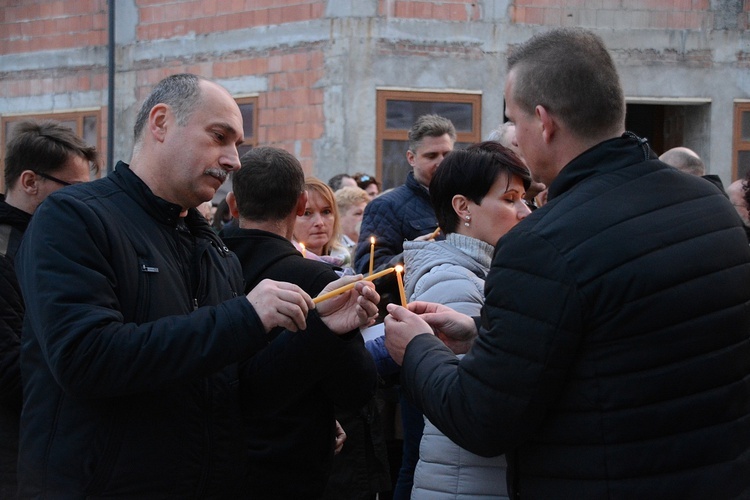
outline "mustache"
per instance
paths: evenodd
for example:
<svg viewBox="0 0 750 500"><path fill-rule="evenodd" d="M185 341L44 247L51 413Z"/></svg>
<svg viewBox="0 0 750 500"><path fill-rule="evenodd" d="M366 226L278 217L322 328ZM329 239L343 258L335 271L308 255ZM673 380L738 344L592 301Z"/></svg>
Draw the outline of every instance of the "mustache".
<svg viewBox="0 0 750 500"><path fill-rule="evenodd" d="M215 177L219 179L223 182L227 179L228 175L228 171L227 173L226 170L219 168L210 168L204 171L204 175L209 175Z"/></svg>

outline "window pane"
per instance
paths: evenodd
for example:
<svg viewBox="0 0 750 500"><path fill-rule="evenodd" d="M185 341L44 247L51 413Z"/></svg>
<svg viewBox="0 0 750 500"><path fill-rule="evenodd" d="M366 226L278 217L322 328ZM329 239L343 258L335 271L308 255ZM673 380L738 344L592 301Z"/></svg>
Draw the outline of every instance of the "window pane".
<svg viewBox="0 0 750 500"><path fill-rule="evenodd" d="M239 157L242 158L243 155L252 149L252 146L248 144L243 144L237 148Z"/></svg>
<svg viewBox="0 0 750 500"><path fill-rule="evenodd" d="M468 103L439 102L392 100L386 100L386 128L391 129L400 129L409 130L419 116L426 114L437 114L451 120L458 132L472 132L472 105Z"/></svg>
<svg viewBox="0 0 750 500"><path fill-rule="evenodd" d="M750 151L738 151L737 179L745 179L746 175L750 169Z"/></svg>
<svg viewBox="0 0 750 500"><path fill-rule="evenodd" d="M90 146L97 146L97 116L85 116L83 120L83 126L82 137L85 142Z"/></svg>
<svg viewBox="0 0 750 500"><path fill-rule="evenodd" d="M254 132L253 128L254 122L254 103L245 103L243 104L239 104L239 106L243 120L243 132L245 140L249 142L249 139L254 137Z"/></svg>
<svg viewBox="0 0 750 500"><path fill-rule="evenodd" d="M750 141L750 111L745 111L741 113L741 141Z"/></svg>
<svg viewBox="0 0 750 500"><path fill-rule="evenodd" d="M404 183L407 175L411 168L406 159L406 152L408 148L408 141L386 140L383 143L382 172L382 177L381 182L383 190L395 187Z"/></svg>
<svg viewBox="0 0 750 500"><path fill-rule="evenodd" d="M8 121L5 125L5 144L7 144L14 136L14 132L16 127L20 121Z"/></svg>
<svg viewBox="0 0 750 500"><path fill-rule="evenodd" d="M79 132L77 129L77 121L75 120L58 120L60 124L73 130L76 134L80 136Z"/></svg>

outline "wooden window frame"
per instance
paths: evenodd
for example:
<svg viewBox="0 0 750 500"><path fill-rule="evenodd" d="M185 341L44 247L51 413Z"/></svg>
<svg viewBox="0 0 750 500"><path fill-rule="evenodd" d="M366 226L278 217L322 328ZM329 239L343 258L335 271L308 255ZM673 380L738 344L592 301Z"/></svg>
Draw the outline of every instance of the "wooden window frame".
<svg viewBox="0 0 750 500"><path fill-rule="evenodd" d="M472 106L472 132L457 132L456 142L468 142L472 143L481 141L481 93L466 93L447 91L395 90L377 89L376 116L376 179L383 180L382 160L383 156L383 142L387 140L408 141L408 129L386 129L386 117L387 101L394 100L431 102L444 102L468 104Z"/></svg>
<svg viewBox="0 0 750 500"><path fill-rule="evenodd" d="M247 137L243 137L243 146L257 147L258 143L258 105L259 99L257 95L253 96L236 97L235 101L239 107L245 104L253 104L253 123L252 128L253 132L253 136L249 138ZM244 136L244 129L243 134Z"/></svg>
<svg viewBox="0 0 750 500"><path fill-rule="evenodd" d="M746 112L750 113L750 101L735 101L734 106L733 140L732 167L732 181L739 179L739 153L743 151L750 151L750 140L744 141L742 139L742 114Z"/></svg>

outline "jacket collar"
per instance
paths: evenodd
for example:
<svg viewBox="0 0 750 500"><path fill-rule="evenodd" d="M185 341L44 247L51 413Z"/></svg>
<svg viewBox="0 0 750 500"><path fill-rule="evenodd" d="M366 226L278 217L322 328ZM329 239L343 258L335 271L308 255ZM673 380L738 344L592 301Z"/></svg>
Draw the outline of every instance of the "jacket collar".
<svg viewBox="0 0 750 500"><path fill-rule="evenodd" d="M32 215L8 204L5 200L4 195L0 195L0 223L7 224L17 230L24 233L31 219Z"/></svg>
<svg viewBox="0 0 750 500"><path fill-rule="evenodd" d="M625 132L622 136L604 141L587 150L574 159L563 168L555 180L551 183L548 194L550 200L571 189L585 179L594 175L615 171L636 163L648 160L657 160L656 156L650 148L646 139L642 139L631 132Z"/></svg>
<svg viewBox="0 0 750 500"><path fill-rule="evenodd" d="M414 191L418 194L428 198L429 200L429 193L428 189L419 183L416 179L413 171L410 171L407 176L405 184L409 188Z"/></svg>
<svg viewBox="0 0 750 500"><path fill-rule="evenodd" d="M179 214L183 211L180 206L167 201L155 195L152 191L130 168L128 164L121 161L117 163L113 173L109 175L130 196L152 217L159 222L166 225L176 226L179 220Z"/></svg>
<svg viewBox="0 0 750 500"><path fill-rule="evenodd" d="M179 221L182 208L178 205L167 201L155 195L152 191L130 168L128 164L121 161L116 164L114 172L108 176L141 206L152 217L158 222L171 227L176 227ZM210 240L214 246L223 254L228 254L228 249L195 208L190 208L185 216L184 221L190 232L194 235Z"/></svg>

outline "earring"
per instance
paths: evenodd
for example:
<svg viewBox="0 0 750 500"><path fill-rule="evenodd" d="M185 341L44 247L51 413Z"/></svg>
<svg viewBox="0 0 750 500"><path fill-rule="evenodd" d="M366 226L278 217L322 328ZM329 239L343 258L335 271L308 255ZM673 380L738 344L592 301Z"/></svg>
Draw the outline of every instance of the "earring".
<svg viewBox="0 0 750 500"><path fill-rule="evenodd" d="M467 215L465 216L466 222L463 224L467 227L471 226L470 225L470 221L471 219L470 215Z"/></svg>

